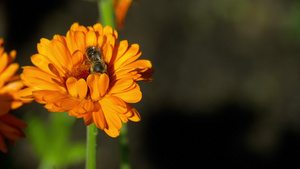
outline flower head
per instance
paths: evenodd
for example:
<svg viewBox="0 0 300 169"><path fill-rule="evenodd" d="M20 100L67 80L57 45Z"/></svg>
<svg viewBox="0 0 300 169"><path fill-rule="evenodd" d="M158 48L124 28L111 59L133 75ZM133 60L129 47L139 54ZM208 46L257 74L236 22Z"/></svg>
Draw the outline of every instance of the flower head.
<svg viewBox="0 0 300 169"><path fill-rule="evenodd" d="M4 52L4 48L3 46L4 40L0 38L0 151L7 152L7 147L5 141L5 139L9 141L12 145L20 137L25 137L24 132L20 129L27 126L24 122L9 114L9 110L18 108L24 104L24 101L20 100L17 95L18 93L24 86L19 77L19 75L15 75L16 71L19 69L19 65L16 63L12 63L16 56L16 51L13 50L9 53Z"/></svg>
<svg viewBox="0 0 300 169"><path fill-rule="evenodd" d="M113 5L116 17L117 28L121 29L123 27L126 15L129 8L132 2L132 0L112 0Z"/></svg>
<svg viewBox="0 0 300 169"><path fill-rule="evenodd" d="M151 62L147 60L137 60L142 53L139 49L139 45L135 44L130 45L126 39L117 43L118 36L117 32L108 26L103 28L101 24L96 24L92 27L87 27L81 26L75 22L65 36L55 35L51 41L43 38L37 46L38 54L31 56L31 61L36 66L29 66L23 67L23 72L21 77L27 88L19 93L22 98L31 100L34 99L39 103L45 104L45 106L49 111L60 112L68 111L70 116L75 116L78 118L84 118L85 124L89 125L94 122L97 127L103 130L112 137L118 136L123 123L125 123L129 120L134 121L140 121L140 116L136 109L127 103L135 103L140 101L142 96L139 85L135 81L151 81L151 77L153 73ZM99 64L103 65L100 68Z"/></svg>

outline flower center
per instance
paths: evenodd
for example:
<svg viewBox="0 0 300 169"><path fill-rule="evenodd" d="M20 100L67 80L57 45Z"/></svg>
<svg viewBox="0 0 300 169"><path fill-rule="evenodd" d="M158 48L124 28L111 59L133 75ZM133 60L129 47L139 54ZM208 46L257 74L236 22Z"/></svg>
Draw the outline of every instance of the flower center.
<svg viewBox="0 0 300 169"><path fill-rule="evenodd" d="M81 79L81 78L86 80L90 73L89 72L90 65L86 64L81 64L81 65L69 73L69 74L66 79L68 79L68 77L74 77L78 80Z"/></svg>

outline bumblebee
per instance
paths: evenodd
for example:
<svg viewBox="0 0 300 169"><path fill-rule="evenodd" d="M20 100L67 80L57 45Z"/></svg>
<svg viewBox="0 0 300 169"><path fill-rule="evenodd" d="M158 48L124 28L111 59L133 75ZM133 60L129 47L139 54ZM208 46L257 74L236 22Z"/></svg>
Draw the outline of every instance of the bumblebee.
<svg viewBox="0 0 300 169"><path fill-rule="evenodd" d="M107 73L107 66L105 62L104 61L103 57L102 52L98 46L88 46L86 49L86 55L88 59L87 63L88 61L91 64L90 69L90 73Z"/></svg>

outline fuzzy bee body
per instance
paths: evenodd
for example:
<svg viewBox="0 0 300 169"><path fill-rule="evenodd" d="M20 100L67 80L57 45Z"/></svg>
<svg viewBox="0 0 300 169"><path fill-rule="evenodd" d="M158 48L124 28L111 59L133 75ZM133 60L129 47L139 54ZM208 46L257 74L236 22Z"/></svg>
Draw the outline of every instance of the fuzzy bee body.
<svg viewBox="0 0 300 169"><path fill-rule="evenodd" d="M106 73L107 71L107 66L105 62L104 61L102 53L99 47L94 46L90 46L86 48L86 55L88 59L88 61L91 65L90 68L90 72L93 73Z"/></svg>

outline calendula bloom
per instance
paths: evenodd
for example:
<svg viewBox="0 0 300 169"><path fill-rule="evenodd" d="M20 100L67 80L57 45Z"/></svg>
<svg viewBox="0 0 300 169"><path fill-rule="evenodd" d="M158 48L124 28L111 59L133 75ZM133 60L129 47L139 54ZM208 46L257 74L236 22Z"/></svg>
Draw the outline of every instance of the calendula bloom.
<svg viewBox="0 0 300 169"><path fill-rule="evenodd" d="M52 40L42 38L39 44L37 45L38 53L31 57L31 61L36 66L29 66L23 67L23 72L20 76L27 87L19 93L22 98L27 99L34 99L39 103L45 104L45 106L49 111L58 112L63 112L68 111L70 116L74 116L84 119L86 125L90 125L94 122L97 127L104 130L109 136L114 137L118 136L123 123L140 120L140 116L136 109L127 103L135 103L140 101L142 96L139 85L135 81L151 81L151 77L153 73L151 62L147 60L137 60L141 54L138 43L130 45L127 40L123 40L117 43L118 33L109 26L103 28L101 24L96 24L92 27L87 27L81 26L75 22L65 36L55 35ZM104 64L102 69L103 73L97 73L97 68L95 65L100 63ZM102 55L97 57L97 50ZM89 52L89 56L85 55Z"/></svg>
<svg viewBox="0 0 300 169"><path fill-rule="evenodd" d="M123 27L126 15L129 8L132 2L132 0L112 0L113 5L116 17L117 28L121 29Z"/></svg>
<svg viewBox="0 0 300 169"><path fill-rule="evenodd" d="M4 52L4 48L3 46L4 40L0 38L0 151L7 153L7 148L5 140L13 144L17 141L19 137L25 137L25 135L21 128L28 126L24 122L15 117L8 113L9 110L18 108L24 104L24 101L20 100L17 95L18 93L24 86L19 77L20 76L15 74L19 67L18 63L11 63L15 60L16 54L14 50L9 53Z"/></svg>

